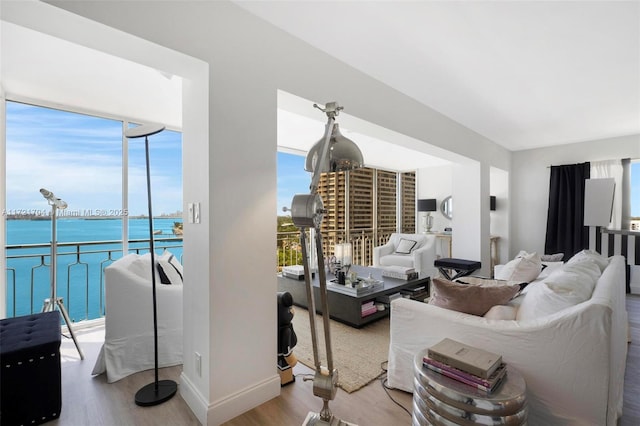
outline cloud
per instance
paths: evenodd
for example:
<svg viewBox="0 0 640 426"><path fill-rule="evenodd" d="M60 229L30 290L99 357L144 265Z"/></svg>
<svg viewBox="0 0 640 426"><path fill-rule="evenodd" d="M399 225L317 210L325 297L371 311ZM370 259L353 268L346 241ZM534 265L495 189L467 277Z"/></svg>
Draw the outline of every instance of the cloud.
<svg viewBox="0 0 640 426"><path fill-rule="evenodd" d="M69 210L117 210L122 208L122 122L9 102L7 106L7 143L6 154L7 210L40 209L50 209L39 192L39 188L46 188L67 202ZM169 213L182 209L181 135L177 132L165 131L153 137L151 177L154 200L154 214ZM147 213L146 174L144 143L129 140L129 210L135 214Z"/></svg>

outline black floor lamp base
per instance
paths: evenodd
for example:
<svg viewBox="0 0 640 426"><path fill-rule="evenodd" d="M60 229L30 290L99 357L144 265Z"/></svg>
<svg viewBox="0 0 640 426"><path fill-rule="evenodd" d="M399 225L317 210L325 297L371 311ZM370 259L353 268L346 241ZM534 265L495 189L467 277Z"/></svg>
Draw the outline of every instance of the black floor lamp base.
<svg viewBox="0 0 640 426"><path fill-rule="evenodd" d="M171 380L159 380L157 387L155 381L141 388L135 395L135 403L140 406L153 406L158 405L172 398L177 393L177 383Z"/></svg>

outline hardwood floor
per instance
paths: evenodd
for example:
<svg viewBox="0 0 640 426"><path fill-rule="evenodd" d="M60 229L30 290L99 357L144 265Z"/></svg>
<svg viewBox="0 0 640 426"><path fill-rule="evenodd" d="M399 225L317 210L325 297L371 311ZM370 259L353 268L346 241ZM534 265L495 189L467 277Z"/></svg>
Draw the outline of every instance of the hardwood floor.
<svg viewBox="0 0 640 426"><path fill-rule="evenodd" d="M187 405L179 394L163 404L155 407L138 407L134 401L135 393L143 386L154 381L154 371L150 370L134 374L111 384L107 383L105 375L92 376L91 373L104 339L104 327L100 326L88 329L74 330L85 358L82 362L71 338L62 338L61 352L62 370L62 407L60 416L57 420L47 423L47 426L151 426L167 425L195 426L200 424ZM170 379L177 381L182 370L182 366L159 369L159 380Z"/></svg>
<svg viewBox="0 0 640 426"><path fill-rule="evenodd" d="M629 317L629 325L631 341L628 347L627 361L625 373L623 415L618 424L622 426L635 426L640 425L640 402L639 398L640 394L640 295L627 295L626 300L626 304Z"/></svg>
<svg viewBox="0 0 640 426"><path fill-rule="evenodd" d="M187 426L200 424L179 394L167 402L156 407L137 407L133 400L135 392L141 387L153 381L153 370L132 375L113 384L108 384L104 375L93 377L90 374L104 337L104 330L100 328L76 331L85 355L85 360L80 362L72 340L63 338L62 350L63 406L60 418L47 424L54 426L99 426L158 425ZM411 424L411 394L400 391L386 390L379 379L350 395L340 389L330 406L335 415L343 420L361 425L378 426ZM289 426L301 425L309 411L320 411L322 401L313 395L312 382L303 380L304 376L313 372L299 362L294 369L296 381L282 388L281 395L225 423L224 426ZM623 417L619 422L620 426L640 426L640 322L640 295L627 295L627 308L629 315L631 342L629 346L625 380ZM160 379L172 379L177 381L182 367L177 366L160 370Z"/></svg>

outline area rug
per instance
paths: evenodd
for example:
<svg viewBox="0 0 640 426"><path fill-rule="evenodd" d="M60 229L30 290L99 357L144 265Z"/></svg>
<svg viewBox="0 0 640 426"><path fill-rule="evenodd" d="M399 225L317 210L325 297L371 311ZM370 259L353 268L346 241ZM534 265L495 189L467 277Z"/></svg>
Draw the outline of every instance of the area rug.
<svg viewBox="0 0 640 426"><path fill-rule="evenodd" d="M330 328L334 366L338 371L338 386L345 391L351 393L365 386L383 373L382 364L388 359L389 337L389 318L387 317L357 329L333 320L330 321ZM292 349L298 361L309 367L314 369L313 353L310 334L309 315L306 309L294 306L295 312L292 322L297 338L297 345ZM320 338L318 346L321 354L322 365L326 366L324 335L321 316L316 314L316 322Z"/></svg>

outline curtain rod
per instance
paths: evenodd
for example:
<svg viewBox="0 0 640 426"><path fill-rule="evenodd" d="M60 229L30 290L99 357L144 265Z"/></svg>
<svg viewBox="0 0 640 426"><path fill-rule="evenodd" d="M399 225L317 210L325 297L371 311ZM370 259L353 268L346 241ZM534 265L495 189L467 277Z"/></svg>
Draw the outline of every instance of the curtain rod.
<svg viewBox="0 0 640 426"><path fill-rule="evenodd" d="M619 161L632 160L629 158L624 158L620 159L612 159L604 160L586 161L582 163L590 162L589 163L593 162L602 161L614 161L621 160ZM555 165L556 166L565 166L570 165L583 164L581 163L571 163L573 164L569 164ZM549 168L554 167L554 165L550 165L545 168Z"/></svg>

